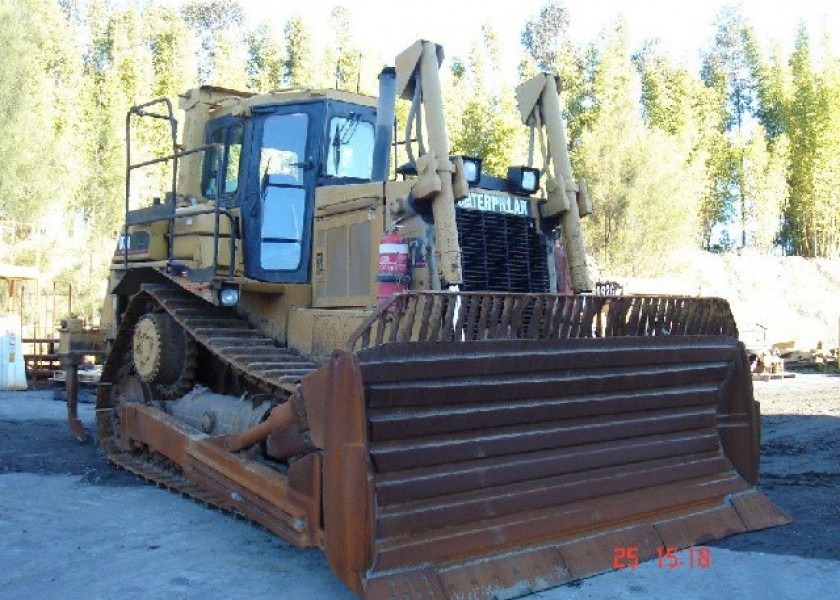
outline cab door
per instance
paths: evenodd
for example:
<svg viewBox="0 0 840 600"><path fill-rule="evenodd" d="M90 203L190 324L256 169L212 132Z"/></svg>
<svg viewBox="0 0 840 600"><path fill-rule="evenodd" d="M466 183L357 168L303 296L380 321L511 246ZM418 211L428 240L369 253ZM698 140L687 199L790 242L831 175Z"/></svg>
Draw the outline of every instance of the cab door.
<svg viewBox="0 0 840 600"><path fill-rule="evenodd" d="M319 104L278 107L254 107L255 126L253 142L255 151L251 166L253 176L248 180L259 183L252 185L246 200L245 214L246 276L263 281L285 283L303 283L309 281L314 192L323 110Z"/></svg>

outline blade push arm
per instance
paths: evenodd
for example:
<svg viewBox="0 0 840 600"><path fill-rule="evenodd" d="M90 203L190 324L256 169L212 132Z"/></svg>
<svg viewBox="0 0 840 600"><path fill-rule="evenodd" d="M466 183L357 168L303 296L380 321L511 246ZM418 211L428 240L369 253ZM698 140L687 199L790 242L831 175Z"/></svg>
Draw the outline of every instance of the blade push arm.
<svg viewBox="0 0 840 600"><path fill-rule="evenodd" d="M544 208L546 212L543 216L556 216L560 219L570 272L572 289L576 292L587 292L593 290L586 264L586 255L580 218L592 211L586 191L585 182L577 183L573 175L566 134L560 104L557 81L554 75L543 73L519 85L516 91L517 99L523 123L539 128L544 127L547 139L547 148L544 147L544 168L547 173L546 189L548 200Z"/></svg>
<svg viewBox="0 0 840 600"><path fill-rule="evenodd" d="M421 103L428 139L428 150L420 143L420 155L416 161L418 179L412 189L416 199L430 202L434 219L436 255L440 279L451 285L459 285L463 282L462 271L461 250L458 239L455 212L455 198L466 195L467 186L462 167L457 169L449 157L449 145L445 126L441 88L438 70L443 57L443 50L439 45L420 39L400 54L396 58L397 91L402 97L413 101L412 113L419 113ZM422 139L422 131L418 125L417 137Z"/></svg>

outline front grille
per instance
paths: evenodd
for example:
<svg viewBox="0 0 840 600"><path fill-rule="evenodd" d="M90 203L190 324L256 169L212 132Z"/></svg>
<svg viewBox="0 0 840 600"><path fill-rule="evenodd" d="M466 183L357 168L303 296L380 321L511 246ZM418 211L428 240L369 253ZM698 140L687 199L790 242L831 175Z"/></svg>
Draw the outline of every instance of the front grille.
<svg viewBox="0 0 840 600"><path fill-rule="evenodd" d="M528 217L456 207L456 218L460 245L462 251L463 291L488 291L548 293L550 284L546 254L532 220Z"/></svg>

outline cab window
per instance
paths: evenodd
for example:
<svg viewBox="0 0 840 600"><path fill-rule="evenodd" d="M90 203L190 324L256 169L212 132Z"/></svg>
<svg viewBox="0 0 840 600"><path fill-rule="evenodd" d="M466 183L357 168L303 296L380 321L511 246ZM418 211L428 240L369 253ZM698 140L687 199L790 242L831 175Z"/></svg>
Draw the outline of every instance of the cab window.
<svg viewBox="0 0 840 600"><path fill-rule="evenodd" d="M204 197L213 198L216 194L217 173L222 169L223 176L222 180L223 188L220 196L231 196L237 192L243 139L243 125L235 124L228 127L218 129L212 133L208 142L221 145L221 152L215 148L207 152L205 157L202 181L202 193Z"/></svg>
<svg viewBox="0 0 840 600"><path fill-rule="evenodd" d="M327 159L325 167L325 175L333 177L343 177L369 180L371 176L373 158L374 136L374 124L361 120L360 115L352 113L331 118L329 123Z"/></svg>
<svg viewBox="0 0 840 600"><path fill-rule="evenodd" d="M262 184L262 214L260 264L262 269L293 271L299 269L303 255L304 224L306 216L306 202L307 194L305 183L307 137L309 126L309 115L303 112L269 116L264 123L260 161L260 169Z"/></svg>

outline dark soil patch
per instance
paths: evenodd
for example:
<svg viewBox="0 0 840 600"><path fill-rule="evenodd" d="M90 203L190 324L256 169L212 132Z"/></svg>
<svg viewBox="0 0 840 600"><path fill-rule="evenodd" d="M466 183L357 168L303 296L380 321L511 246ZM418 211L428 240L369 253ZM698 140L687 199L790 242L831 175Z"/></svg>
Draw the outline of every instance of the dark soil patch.
<svg viewBox="0 0 840 600"><path fill-rule="evenodd" d="M135 486L144 485L143 480L109 463L97 445L93 442L82 444L75 440L70 433L65 422L54 420L28 420L24 421L0 420L0 474L9 473L29 473L41 475L51 475L55 474L80 476L83 482L94 485Z"/></svg>

